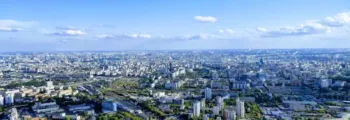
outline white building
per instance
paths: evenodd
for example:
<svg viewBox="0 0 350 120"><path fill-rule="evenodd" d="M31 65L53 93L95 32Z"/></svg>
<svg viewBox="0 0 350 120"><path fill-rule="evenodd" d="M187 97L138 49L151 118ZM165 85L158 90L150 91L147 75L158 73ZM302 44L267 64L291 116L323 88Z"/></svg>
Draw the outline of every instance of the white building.
<svg viewBox="0 0 350 120"><path fill-rule="evenodd" d="M235 107L231 106L229 108L224 110L223 115L224 113L223 117L224 115L224 119L229 120L236 120L236 111L235 113L234 108Z"/></svg>
<svg viewBox="0 0 350 120"><path fill-rule="evenodd" d="M222 108L224 108L224 104L223 100L221 96L217 96L216 99L217 105L221 107Z"/></svg>
<svg viewBox="0 0 350 120"><path fill-rule="evenodd" d="M1 94L0 97L0 105L4 105L4 98Z"/></svg>
<svg viewBox="0 0 350 120"><path fill-rule="evenodd" d="M18 112L16 108L13 108L9 110L9 112L8 116L9 120L19 120L19 116Z"/></svg>
<svg viewBox="0 0 350 120"><path fill-rule="evenodd" d="M320 82L320 87L324 88L328 88L329 87L329 83L327 79L322 79Z"/></svg>
<svg viewBox="0 0 350 120"><path fill-rule="evenodd" d="M250 88L250 84L244 81L234 81L232 84L232 88L235 89L249 89Z"/></svg>
<svg viewBox="0 0 350 120"><path fill-rule="evenodd" d="M201 100L201 108L205 108L206 106L206 100L207 99L203 98Z"/></svg>
<svg viewBox="0 0 350 120"><path fill-rule="evenodd" d="M203 116L203 120L209 120L209 119L208 115L204 114Z"/></svg>
<svg viewBox="0 0 350 120"><path fill-rule="evenodd" d="M241 118L244 118L245 115L245 111L244 102L239 100L239 98L237 98L236 101L237 112L237 116Z"/></svg>
<svg viewBox="0 0 350 120"><path fill-rule="evenodd" d="M200 116L200 110L201 108L200 103L201 102L197 101L193 104L193 116L198 117Z"/></svg>
<svg viewBox="0 0 350 120"><path fill-rule="evenodd" d="M47 81L46 84L46 90L53 90L54 88L53 82L51 81Z"/></svg>
<svg viewBox="0 0 350 120"><path fill-rule="evenodd" d="M220 111L220 108L222 107L218 106L214 106L213 109L213 114L215 115L219 115Z"/></svg>
<svg viewBox="0 0 350 120"><path fill-rule="evenodd" d="M205 98L209 100L212 99L212 89L210 88L206 88L205 91Z"/></svg>

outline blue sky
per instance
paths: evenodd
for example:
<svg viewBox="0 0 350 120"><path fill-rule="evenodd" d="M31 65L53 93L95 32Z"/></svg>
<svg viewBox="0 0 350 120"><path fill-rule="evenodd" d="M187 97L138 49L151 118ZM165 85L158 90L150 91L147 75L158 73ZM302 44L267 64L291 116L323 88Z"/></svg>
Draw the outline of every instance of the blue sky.
<svg viewBox="0 0 350 120"><path fill-rule="evenodd" d="M0 51L73 51L116 50L154 50L203 49L279 48L350 48L350 0L344 0L223 0L102 0L98 1L94 0L25 0L2 0L0 4Z"/></svg>

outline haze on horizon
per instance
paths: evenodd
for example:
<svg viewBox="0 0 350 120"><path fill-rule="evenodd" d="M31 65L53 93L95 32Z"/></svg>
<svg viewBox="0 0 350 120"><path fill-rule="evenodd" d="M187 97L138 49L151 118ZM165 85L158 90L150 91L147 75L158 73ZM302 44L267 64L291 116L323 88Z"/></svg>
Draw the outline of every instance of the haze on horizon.
<svg viewBox="0 0 350 120"><path fill-rule="evenodd" d="M53 1L41 0L19 1L5 0L0 2L0 52L23 51L103 51L126 50L172 50L195 49L235 49L304 48L350 48L350 0L344 0L279 0L240 0L178 0L174 1L156 0L142 0L138 1L120 0L93 1L79 0L59 0Z"/></svg>

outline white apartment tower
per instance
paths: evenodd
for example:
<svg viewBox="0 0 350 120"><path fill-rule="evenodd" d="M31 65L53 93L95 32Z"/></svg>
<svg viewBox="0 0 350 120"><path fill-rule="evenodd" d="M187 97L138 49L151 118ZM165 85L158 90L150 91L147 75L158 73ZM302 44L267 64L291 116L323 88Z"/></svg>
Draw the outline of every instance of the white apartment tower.
<svg viewBox="0 0 350 120"><path fill-rule="evenodd" d="M244 118L245 115L245 111L244 102L239 100L239 98L237 98L236 101L237 112L237 116L241 118Z"/></svg>
<svg viewBox="0 0 350 120"><path fill-rule="evenodd" d="M198 117L200 116L200 110L201 106L199 101L196 101L193 105L193 116Z"/></svg>

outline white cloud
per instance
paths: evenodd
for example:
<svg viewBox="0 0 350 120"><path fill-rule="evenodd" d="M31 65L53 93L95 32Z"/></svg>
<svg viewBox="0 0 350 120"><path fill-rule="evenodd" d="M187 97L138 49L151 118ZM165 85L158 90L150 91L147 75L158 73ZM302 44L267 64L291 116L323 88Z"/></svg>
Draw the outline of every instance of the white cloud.
<svg viewBox="0 0 350 120"><path fill-rule="evenodd" d="M19 28L7 27L0 27L0 31L3 32L17 32L23 30Z"/></svg>
<svg viewBox="0 0 350 120"><path fill-rule="evenodd" d="M233 29L226 28L228 29L223 29L219 30L219 33L225 33L232 34L236 31L231 30Z"/></svg>
<svg viewBox="0 0 350 120"><path fill-rule="evenodd" d="M36 22L30 21L24 21L8 20L0 20L0 33L1 31L4 32L17 32L23 30L23 28L31 27L32 26L36 24Z"/></svg>
<svg viewBox="0 0 350 120"><path fill-rule="evenodd" d="M100 39L115 39L117 37L113 35L102 34L104 35L98 35L97 38Z"/></svg>
<svg viewBox="0 0 350 120"><path fill-rule="evenodd" d="M275 30L273 30L261 29L263 28L257 29L261 32L263 32L262 37L276 37L293 36L302 36L306 35L319 34L323 33L330 32L330 29L327 27L322 25L322 24L315 22L307 22L304 24L302 24L298 26L288 26L279 28Z"/></svg>
<svg viewBox="0 0 350 120"><path fill-rule="evenodd" d="M258 31L261 32L266 32L268 30L265 28L259 27L255 29Z"/></svg>
<svg viewBox="0 0 350 120"><path fill-rule="evenodd" d="M217 19L211 16L196 16L193 18L197 21L201 22L214 23L218 20Z"/></svg>
<svg viewBox="0 0 350 120"><path fill-rule="evenodd" d="M130 38L151 38L151 35L149 34L145 34L141 33L141 34L134 33L132 34L125 34L119 37Z"/></svg>
<svg viewBox="0 0 350 120"><path fill-rule="evenodd" d="M332 27L340 27L346 24L349 24L350 22L350 12L344 12L340 13L334 16L330 17L326 17L326 19L320 22L321 24Z"/></svg>
<svg viewBox="0 0 350 120"><path fill-rule="evenodd" d="M60 36L77 36L86 35L87 33L80 30L63 30L61 31L52 33L49 35Z"/></svg>
<svg viewBox="0 0 350 120"><path fill-rule="evenodd" d="M131 34L127 34L113 35L108 35L106 34L97 36L98 39L148 39L152 38L152 35L143 33L129 33Z"/></svg>

